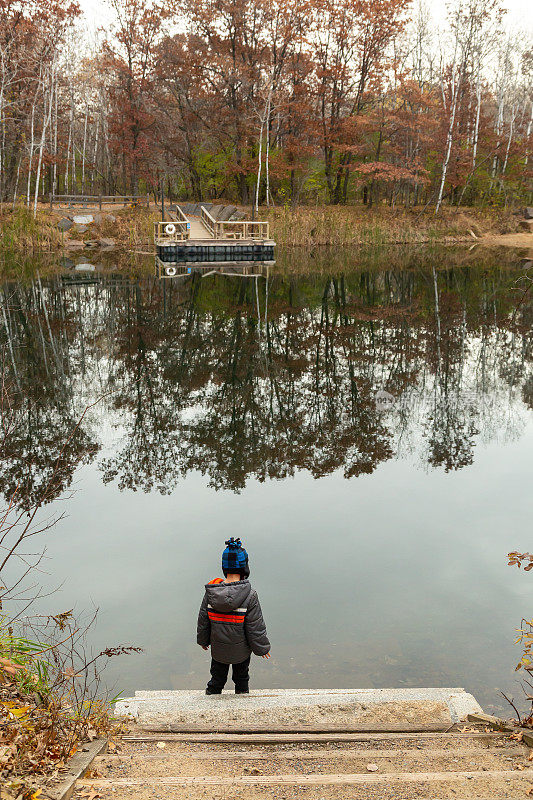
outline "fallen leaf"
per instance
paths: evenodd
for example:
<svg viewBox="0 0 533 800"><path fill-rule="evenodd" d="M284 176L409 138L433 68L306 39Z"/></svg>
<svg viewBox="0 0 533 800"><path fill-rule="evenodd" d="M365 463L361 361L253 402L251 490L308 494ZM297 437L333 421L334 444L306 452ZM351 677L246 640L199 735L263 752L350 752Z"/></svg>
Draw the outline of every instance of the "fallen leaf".
<svg viewBox="0 0 533 800"><path fill-rule="evenodd" d="M85 773L85 777L89 779L89 780L96 779L97 779L103 776L102 775L96 768L94 769L89 770Z"/></svg>
<svg viewBox="0 0 533 800"><path fill-rule="evenodd" d="M366 767L367 771L371 772L375 772L379 770L379 768L377 764L373 763L370 763L366 765Z"/></svg>
<svg viewBox="0 0 533 800"><path fill-rule="evenodd" d="M25 667L0 656L0 665L4 670L10 674L15 674L19 671L25 669Z"/></svg>
<svg viewBox="0 0 533 800"><path fill-rule="evenodd" d="M514 769L521 771L523 771L525 768L523 764L517 763L514 765Z"/></svg>

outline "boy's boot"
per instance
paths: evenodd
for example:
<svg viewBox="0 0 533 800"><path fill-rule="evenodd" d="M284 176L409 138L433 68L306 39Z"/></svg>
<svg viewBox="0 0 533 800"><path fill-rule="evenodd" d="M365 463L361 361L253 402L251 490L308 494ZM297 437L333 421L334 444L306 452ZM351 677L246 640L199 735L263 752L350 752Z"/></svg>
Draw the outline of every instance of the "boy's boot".
<svg viewBox="0 0 533 800"><path fill-rule="evenodd" d="M215 690L211 689L208 687L207 689L206 687L205 693L206 695L210 695L221 694L222 692L222 690Z"/></svg>

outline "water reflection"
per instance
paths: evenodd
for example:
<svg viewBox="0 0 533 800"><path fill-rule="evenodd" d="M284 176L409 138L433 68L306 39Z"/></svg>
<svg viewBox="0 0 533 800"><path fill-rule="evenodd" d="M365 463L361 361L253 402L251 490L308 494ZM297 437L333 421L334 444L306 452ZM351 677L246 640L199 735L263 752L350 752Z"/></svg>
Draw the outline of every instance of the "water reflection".
<svg viewBox="0 0 533 800"><path fill-rule="evenodd" d="M221 258L220 262L197 263L191 261L183 263L175 262L164 262L156 256L155 261L155 276L160 279L173 279L186 278L194 274L205 278L215 274L236 277L247 278L264 277L268 280L271 268L275 265L275 261L264 262L262 261L224 262Z"/></svg>
<svg viewBox="0 0 533 800"><path fill-rule="evenodd" d="M481 268L376 270L297 278L251 276L247 279L191 274L182 280L130 279L122 275L69 274L52 280L5 284L1 289L2 317L0 344L5 346L7 370L16 389L16 432L10 451L3 454L0 489L7 498L18 484L20 498L33 499L48 482L59 450L65 445L65 457L48 493L50 502L69 486L77 466L97 459L103 481L124 489L170 493L183 475L199 470L214 489L242 490L248 480L284 479L303 469L318 478L338 470L348 479L371 472L390 458L412 457L429 469L458 470L473 463L477 443L519 436L533 402L531 331L533 305L520 288L515 270L485 266ZM83 409L98 400L77 428L75 423Z"/></svg>

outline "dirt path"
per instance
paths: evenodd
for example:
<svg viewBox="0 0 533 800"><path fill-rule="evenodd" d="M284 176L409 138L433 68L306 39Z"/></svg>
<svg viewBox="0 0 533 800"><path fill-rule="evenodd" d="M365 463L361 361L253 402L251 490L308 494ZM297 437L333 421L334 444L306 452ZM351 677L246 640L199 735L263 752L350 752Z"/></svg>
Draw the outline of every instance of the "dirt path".
<svg viewBox="0 0 533 800"><path fill-rule="evenodd" d="M486 234L480 241L481 244L492 246L502 246L514 248L523 248L528 250L528 255L533 256L533 235L529 233L526 232L522 233L514 233L498 235L494 234Z"/></svg>
<svg viewBox="0 0 533 800"><path fill-rule="evenodd" d="M92 772L79 783L74 797L78 799L105 800L128 798L140 800L195 800L200 798L258 800L298 800L302 798L326 800L410 800L414 798L502 800L506 798L525 798L527 790L533 785L533 769L528 761L528 749L505 735L470 726L462 731L456 726L454 730L438 733L381 733L361 734L343 742L339 736L317 736L316 741L300 741L298 736L269 736L269 744L256 744L257 737L243 735L219 736L211 741L198 742L193 735L134 733L135 741L122 739L118 752L97 758Z"/></svg>

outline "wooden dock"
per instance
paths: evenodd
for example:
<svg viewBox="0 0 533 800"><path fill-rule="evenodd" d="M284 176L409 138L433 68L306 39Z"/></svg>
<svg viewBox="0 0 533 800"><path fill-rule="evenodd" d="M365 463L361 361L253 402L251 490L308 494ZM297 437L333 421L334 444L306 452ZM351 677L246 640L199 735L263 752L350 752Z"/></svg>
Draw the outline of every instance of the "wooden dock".
<svg viewBox="0 0 533 800"><path fill-rule="evenodd" d="M269 223L264 221L229 218L224 220L217 214L217 207L208 208L202 205L194 208L198 213L185 213L180 206L175 207L170 220L155 223L154 239L161 277L174 277L177 273L177 267L193 264L201 264L205 267L218 267L222 264L234 266L245 263L253 263L259 265L272 265L274 261L274 252L275 242L269 238ZM225 209L221 205L218 209Z"/></svg>

